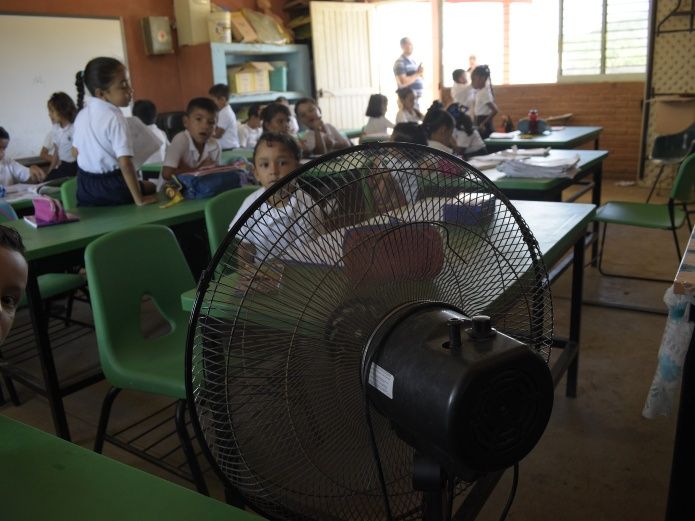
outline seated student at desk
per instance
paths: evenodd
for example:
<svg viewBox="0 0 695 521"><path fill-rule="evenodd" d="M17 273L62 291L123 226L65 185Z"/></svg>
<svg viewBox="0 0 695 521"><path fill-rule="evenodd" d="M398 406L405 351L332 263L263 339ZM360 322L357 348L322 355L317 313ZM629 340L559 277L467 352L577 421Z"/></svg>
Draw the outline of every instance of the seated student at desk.
<svg viewBox="0 0 695 521"><path fill-rule="evenodd" d="M19 183L35 183L41 181L45 178L45 174L42 169L35 165L28 168L11 159L6 156L6 150L9 144L10 138L9 133L2 127L0 127L0 185L7 186Z"/></svg>
<svg viewBox="0 0 695 521"><path fill-rule="evenodd" d="M300 140L303 152L309 155L321 155L330 152L350 147L351 145L350 141L344 136L333 126L327 123L323 122L320 110L315 101L311 98L303 98L298 100L295 106L295 111L298 119L301 124L308 129Z"/></svg>
<svg viewBox="0 0 695 521"><path fill-rule="evenodd" d="M77 113L77 109L72 99L65 92L56 92L48 99L47 106L52 126L40 151L40 157L50 163L46 180L77 176L77 163L72 155L73 137L73 123Z"/></svg>
<svg viewBox="0 0 695 521"><path fill-rule="evenodd" d="M185 130L175 136L167 150L162 169L162 178L169 181L173 175L199 170L200 168L219 166L221 158L221 148L217 140L212 137L216 127L217 115L217 106L210 98L198 97L191 100L188 104L183 121Z"/></svg>
<svg viewBox="0 0 695 521"><path fill-rule="evenodd" d="M219 112L213 137L219 140L220 146L224 150L239 148L239 140L236 115L229 104L229 89L228 85L222 84L215 84L209 90L209 94L216 105Z"/></svg>

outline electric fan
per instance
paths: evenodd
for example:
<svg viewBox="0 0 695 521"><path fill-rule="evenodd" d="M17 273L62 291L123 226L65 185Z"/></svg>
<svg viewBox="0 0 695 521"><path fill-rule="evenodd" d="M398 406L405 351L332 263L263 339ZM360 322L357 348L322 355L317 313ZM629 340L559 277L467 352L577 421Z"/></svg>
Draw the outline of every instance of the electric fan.
<svg viewBox="0 0 695 521"><path fill-rule="evenodd" d="M552 313L549 284L538 245L523 219L493 184L462 160L427 147L400 143L370 143L325 156L304 166L269 189L231 229L200 282L189 331L187 355L187 386L193 421L205 451L224 481L243 495L245 503L270 519L348 520L450 518L454 496L463 497L479 477L512 466L530 452L544 431L552 409L553 383L547 365L552 337Z"/></svg>

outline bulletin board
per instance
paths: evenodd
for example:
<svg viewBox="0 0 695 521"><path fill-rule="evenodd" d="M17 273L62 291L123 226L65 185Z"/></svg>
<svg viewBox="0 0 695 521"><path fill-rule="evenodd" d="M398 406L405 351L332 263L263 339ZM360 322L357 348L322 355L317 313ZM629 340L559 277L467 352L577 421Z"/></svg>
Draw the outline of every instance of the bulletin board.
<svg viewBox="0 0 695 521"><path fill-rule="evenodd" d="M8 131L11 137L7 155L12 158L37 156L51 125L45 103L53 92L64 91L76 100L75 74L92 58L99 56L115 57L126 64L125 39L121 20L117 18L96 18L20 15L0 13L0 68L2 96L0 104L0 125Z"/></svg>

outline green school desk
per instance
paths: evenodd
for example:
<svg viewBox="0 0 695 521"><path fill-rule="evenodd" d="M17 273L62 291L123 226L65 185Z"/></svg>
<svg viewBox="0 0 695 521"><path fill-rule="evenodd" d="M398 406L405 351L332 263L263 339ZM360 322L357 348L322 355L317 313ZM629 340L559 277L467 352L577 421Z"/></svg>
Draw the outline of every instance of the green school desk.
<svg viewBox="0 0 695 521"><path fill-rule="evenodd" d="M73 223L36 229L22 220L4 223L20 232L26 248L25 255L29 263L29 277L27 287L27 295L34 334L42 370L42 379L37 379L19 368L6 364L0 365L0 371L47 397L56 431L59 436L69 440L70 436L62 398L103 378L99 369L92 374L84 376L79 382L71 381L61 387L57 374L47 328L47 319L37 284L37 277L43 273L54 272L83 263L84 248L93 240L112 231L143 224L158 224L173 226L199 221L203 230L204 208L207 200L187 200L170 208L162 209L155 204L140 207L133 205L93 208L79 208L71 212L79 216L81 220Z"/></svg>
<svg viewBox="0 0 695 521"><path fill-rule="evenodd" d="M188 521L197 519L227 521L260 519L255 516L157 477L0 415L0 510L3 521L38 520L67 521L97 519L101 521L149 520Z"/></svg>
<svg viewBox="0 0 695 521"><path fill-rule="evenodd" d="M522 148L527 148L548 147L562 149L569 149L574 148L590 141L594 141L594 149L598 150L599 146L599 138L603 128L598 126L567 126L560 130L552 131L547 134L526 138L520 138L518 135L513 138L496 139L488 138L484 141L489 152L493 152L506 149L515 146Z"/></svg>
<svg viewBox="0 0 695 521"><path fill-rule="evenodd" d="M553 346L563 348L563 354L554 361L552 369L553 378L556 385L567 372L567 380L566 395L574 397L576 393L583 284L585 238L586 230L595 213L595 206L590 204L526 201L511 201L530 228L539 245L551 282L555 280L571 265L572 269L572 285L569 336L565 339L556 338ZM190 312L193 308L197 290L191 289L181 295L183 309ZM236 309L235 302L236 297L230 295L230 309ZM567 253L572 249L572 254Z"/></svg>
<svg viewBox="0 0 695 521"><path fill-rule="evenodd" d="M239 148L240 149L226 150L221 152L221 164L228 164L232 160L240 157L249 160L251 160L253 156L253 149ZM163 163L151 163L142 165L140 169L143 173L159 173Z"/></svg>

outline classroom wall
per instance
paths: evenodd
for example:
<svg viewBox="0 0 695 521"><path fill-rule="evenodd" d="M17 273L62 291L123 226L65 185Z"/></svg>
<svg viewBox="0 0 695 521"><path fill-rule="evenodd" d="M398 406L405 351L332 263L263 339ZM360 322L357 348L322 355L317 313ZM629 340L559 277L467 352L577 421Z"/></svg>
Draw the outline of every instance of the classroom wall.
<svg viewBox="0 0 695 521"><path fill-rule="evenodd" d="M638 171L642 110L641 104L644 97L645 82L607 82L601 83L513 85L495 85L494 90L500 114L509 114L514 122L527 116L529 109L538 108L541 118L570 112L575 114L568 124L575 125L598 125L604 128L600 141L600 148L611 152L604 164L604 176L611 178L635 179ZM496 124L500 122L499 114L496 118Z"/></svg>
<svg viewBox="0 0 695 521"><path fill-rule="evenodd" d="M182 98L181 79L183 75L196 74L195 70L179 71L178 53L156 56L147 56L144 51L144 44L140 27L140 19L147 16L167 16L174 21L173 0L30 0L2 0L0 9L7 13L53 15L121 17L123 22L131 81L137 98L147 98L153 100L161 112L182 109L187 101ZM216 4L229 9L255 8L256 4L255 0L214 0ZM282 14L282 0L273 0L272 4L274 12ZM65 88L70 94L75 89L70 85ZM59 35L56 35L56 45L59 45Z"/></svg>

